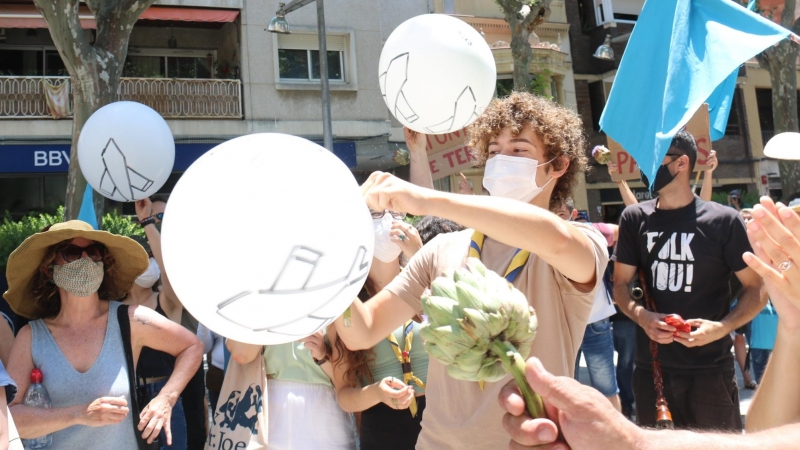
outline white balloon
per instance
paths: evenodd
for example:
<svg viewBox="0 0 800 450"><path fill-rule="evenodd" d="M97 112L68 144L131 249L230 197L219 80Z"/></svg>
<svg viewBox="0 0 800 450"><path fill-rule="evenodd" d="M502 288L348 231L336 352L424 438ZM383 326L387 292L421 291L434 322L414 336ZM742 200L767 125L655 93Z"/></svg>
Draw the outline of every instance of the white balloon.
<svg viewBox="0 0 800 450"><path fill-rule="evenodd" d="M379 60L379 81L381 92L390 111L402 124L416 131L428 134L442 134L459 130L471 123L482 113L492 100L496 85L496 66L491 50L482 36L470 25L458 19L442 14L426 14L409 19L395 29L385 43Z"/></svg>
<svg viewBox="0 0 800 450"><path fill-rule="evenodd" d="M83 127L78 142L78 158L80 167L88 183L98 192L110 199L123 202L144 199L154 194L164 185L172 171L175 157L175 146L172 134L166 122L159 113L143 104L127 101L120 101L102 107L93 113Z"/></svg>
<svg viewBox="0 0 800 450"><path fill-rule="evenodd" d="M800 160L800 133L792 132L785 132L776 135L769 140L764 148L764 153L767 157L786 160Z"/></svg>
<svg viewBox="0 0 800 450"><path fill-rule="evenodd" d="M350 305L365 281L371 264L374 242L372 219L353 175L337 157L322 147L302 138L281 134L266 133L242 136L219 145L196 160L183 175L172 192L165 211L162 227L165 271L178 297L189 312L208 328L225 337L252 344L271 345L294 341L308 336L328 325Z"/></svg>

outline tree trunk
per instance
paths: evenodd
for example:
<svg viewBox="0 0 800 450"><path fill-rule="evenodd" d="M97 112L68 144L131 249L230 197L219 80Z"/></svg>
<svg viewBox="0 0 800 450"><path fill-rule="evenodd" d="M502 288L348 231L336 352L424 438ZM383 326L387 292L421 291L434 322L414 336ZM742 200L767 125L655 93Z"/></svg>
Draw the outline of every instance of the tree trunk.
<svg viewBox="0 0 800 450"><path fill-rule="evenodd" d="M772 90L772 109L774 129L775 134L786 132L799 132L798 115L796 62L798 55L798 47L792 42L787 39L757 55L757 59L761 67L769 72ZM800 191L800 162L781 160L779 164L783 200ZM796 0L786 0L781 19L781 25L797 33L798 23L794 19Z"/></svg>
<svg viewBox="0 0 800 450"><path fill-rule="evenodd" d="M65 205L65 221L78 218L86 186L86 181L79 167L77 143L83 126L94 111L117 100L119 86L132 28L138 17L156 0L84 0L95 17L97 25L95 43L90 43L87 34L80 26L78 0L33 0L36 6L44 17L55 45L70 75L73 95L73 130ZM104 198L95 191L93 196L98 225L102 224Z"/></svg>
<svg viewBox="0 0 800 450"><path fill-rule="evenodd" d="M529 68L533 55L529 41L530 36L536 26L544 22L549 15L550 10L549 6L551 0L495 0L501 9L510 28L512 37L510 45L514 64L513 78L514 82L514 89L519 91L532 92L531 74Z"/></svg>

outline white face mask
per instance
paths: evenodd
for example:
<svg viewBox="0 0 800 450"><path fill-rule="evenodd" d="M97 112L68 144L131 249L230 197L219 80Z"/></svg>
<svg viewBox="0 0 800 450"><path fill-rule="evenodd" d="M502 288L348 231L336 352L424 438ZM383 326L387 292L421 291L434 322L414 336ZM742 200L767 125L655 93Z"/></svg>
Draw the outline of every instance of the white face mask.
<svg viewBox="0 0 800 450"><path fill-rule="evenodd" d="M555 158L540 165L537 160L523 157L515 157L503 155L496 155L487 161L484 174L483 185L489 192L493 196L517 200L527 203L534 199L554 178L549 179L542 187L537 186L536 177L538 167L551 163Z"/></svg>
<svg viewBox="0 0 800 450"><path fill-rule="evenodd" d="M149 261L149 265L146 271L138 277L135 281L136 285L146 288L150 288L157 282L161 275L160 269L155 259L150 257Z"/></svg>
<svg viewBox="0 0 800 450"><path fill-rule="evenodd" d="M381 219L373 219L374 230L375 234L375 241L374 256L379 260L387 263L393 261L399 257L401 250L399 246L391 240L390 233L393 220L392 216L387 211Z"/></svg>

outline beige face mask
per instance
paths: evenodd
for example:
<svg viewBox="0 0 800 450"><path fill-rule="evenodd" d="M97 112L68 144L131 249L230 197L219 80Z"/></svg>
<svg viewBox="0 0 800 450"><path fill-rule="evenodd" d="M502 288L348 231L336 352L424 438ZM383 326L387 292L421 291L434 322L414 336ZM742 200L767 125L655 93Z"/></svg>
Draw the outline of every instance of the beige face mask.
<svg viewBox="0 0 800 450"><path fill-rule="evenodd" d="M96 292L102 283L104 274L102 261L96 262L87 257L69 263L64 265L53 265L53 281L57 286L78 297L87 297Z"/></svg>

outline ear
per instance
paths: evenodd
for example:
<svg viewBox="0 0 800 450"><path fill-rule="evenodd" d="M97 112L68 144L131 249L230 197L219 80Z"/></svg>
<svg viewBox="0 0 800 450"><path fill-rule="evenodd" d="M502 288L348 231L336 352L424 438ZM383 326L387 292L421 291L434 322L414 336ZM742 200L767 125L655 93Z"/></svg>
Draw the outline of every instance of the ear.
<svg viewBox="0 0 800 450"><path fill-rule="evenodd" d="M675 169L677 174L678 173L684 171L689 172L690 170L690 164L689 157L686 155L682 155L675 161L678 161L677 167Z"/></svg>
<svg viewBox="0 0 800 450"><path fill-rule="evenodd" d="M565 174L569 167L570 163L569 158L565 155L561 155L556 158L553 162L559 161L561 168L560 170L555 170L556 165L550 164L551 169L549 175L553 178L559 178Z"/></svg>
<svg viewBox="0 0 800 450"><path fill-rule="evenodd" d="M572 212L570 219L570 221L574 221L577 218L578 214L578 210L576 209L575 208Z"/></svg>

